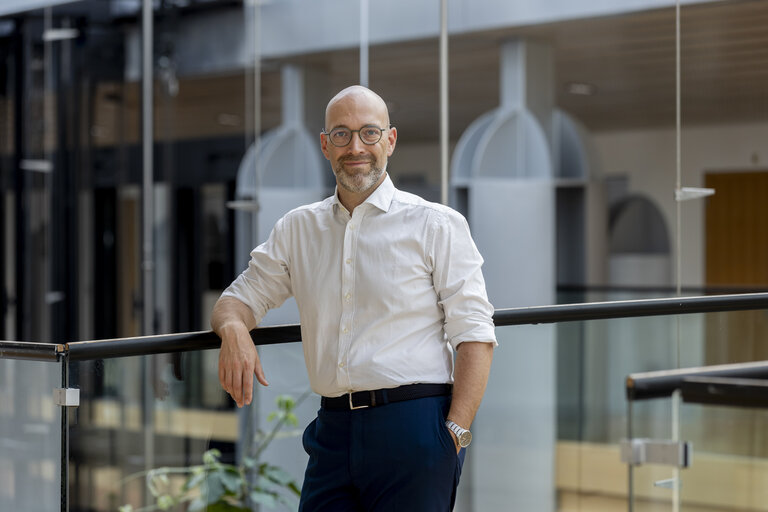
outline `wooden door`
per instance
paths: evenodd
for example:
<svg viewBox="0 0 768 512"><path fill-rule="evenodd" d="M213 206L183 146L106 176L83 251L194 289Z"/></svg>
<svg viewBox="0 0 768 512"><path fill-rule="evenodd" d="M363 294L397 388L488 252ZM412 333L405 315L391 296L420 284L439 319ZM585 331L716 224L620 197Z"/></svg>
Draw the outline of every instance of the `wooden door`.
<svg viewBox="0 0 768 512"><path fill-rule="evenodd" d="M768 171L758 171L706 173L704 186L715 189L715 195L706 199L706 285L713 287L743 287L747 289L768 288ZM768 359L768 312L760 310L708 314L706 321L706 364L720 364Z"/></svg>
<svg viewBox="0 0 768 512"><path fill-rule="evenodd" d="M768 288L768 171L706 173L705 186L715 189L715 195L706 199L706 286L743 287L747 289ZM768 359L768 312L760 310L732 312L706 315L706 364L720 364Z"/></svg>
<svg viewBox="0 0 768 512"><path fill-rule="evenodd" d="M706 285L751 289L768 288L768 171L722 172L706 174L705 187L715 188L715 195L706 199ZM756 310L715 313L707 314L705 322L705 364L716 364L768 360L768 310ZM708 450L741 455L768 456L768 439L759 433L765 429L764 415L749 409L725 408L704 408L700 427Z"/></svg>
<svg viewBox="0 0 768 512"><path fill-rule="evenodd" d="M706 286L768 287L768 171L762 172L727 172L706 174L705 187L716 189L715 195L707 199L706 212Z"/></svg>

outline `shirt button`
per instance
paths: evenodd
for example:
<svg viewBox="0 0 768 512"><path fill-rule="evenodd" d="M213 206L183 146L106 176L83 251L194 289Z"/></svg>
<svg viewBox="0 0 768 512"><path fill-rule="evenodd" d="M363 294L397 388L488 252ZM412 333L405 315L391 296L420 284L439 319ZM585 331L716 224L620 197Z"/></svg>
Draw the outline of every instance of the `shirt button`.
<svg viewBox="0 0 768 512"><path fill-rule="evenodd" d="M344 296L345 300L349 301L351 297L351 295L352 294L348 293Z"/></svg>
<svg viewBox="0 0 768 512"><path fill-rule="evenodd" d="M338 368L343 368L345 367L345 363L344 362L340 362L338 366L340 367Z"/></svg>
<svg viewBox="0 0 768 512"><path fill-rule="evenodd" d="M343 333L346 334L349 332L348 328L346 327L344 328L343 329Z"/></svg>
<svg viewBox="0 0 768 512"><path fill-rule="evenodd" d="M346 258L346 263L349 264L353 263L352 262L352 261L349 257L347 260Z"/></svg>
<svg viewBox="0 0 768 512"><path fill-rule="evenodd" d="M349 224L348 226L350 230L354 230L355 229L355 225L353 224Z"/></svg>

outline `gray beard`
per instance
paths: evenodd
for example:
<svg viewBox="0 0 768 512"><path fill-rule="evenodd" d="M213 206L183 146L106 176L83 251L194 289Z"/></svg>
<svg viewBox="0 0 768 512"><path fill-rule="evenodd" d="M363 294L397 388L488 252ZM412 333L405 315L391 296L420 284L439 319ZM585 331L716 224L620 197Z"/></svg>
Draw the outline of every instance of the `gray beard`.
<svg viewBox="0 0 768 512"><path fill-rule="evenodd" d="M345 170L341 161L334 169L334 174L336 175L339 185L346 190L353 193L364 193L371 189L379 180L385 171L386 165L383 168L377 167L372 161L370 169L367 173L363 174L350 175Z"/></svg>

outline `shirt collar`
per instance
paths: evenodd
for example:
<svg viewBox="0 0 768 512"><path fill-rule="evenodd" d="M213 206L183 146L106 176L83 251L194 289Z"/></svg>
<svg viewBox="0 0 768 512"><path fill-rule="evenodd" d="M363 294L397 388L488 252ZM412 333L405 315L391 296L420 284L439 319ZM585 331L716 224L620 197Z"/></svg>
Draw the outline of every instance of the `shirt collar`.
<svg viewBox="0 0 768 512"><path fill-rule="evenodd" d="M388 211L395 193L395 187L387 172L385 179L377 188L366 200L364 203L369 203L378 208L384 212Z"/></svg>
<svg viewBox="0 0 768 512"><path fill-rule="evenodd" d="M376 207L386 213L389 209L396 190L392 181L388 173L387 174L384 180L362 204L370 203L371 205ZM337 186L334 194L333 201L336 204L338 208L344 208L338 197L338 186Z"/></svg>

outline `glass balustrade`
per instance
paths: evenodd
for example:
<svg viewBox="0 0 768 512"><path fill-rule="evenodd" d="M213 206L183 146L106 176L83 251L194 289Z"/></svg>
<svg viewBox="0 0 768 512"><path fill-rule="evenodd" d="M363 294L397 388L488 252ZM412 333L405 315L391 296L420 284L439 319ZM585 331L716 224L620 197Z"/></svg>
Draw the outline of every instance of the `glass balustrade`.
<svg viewBox="0 0 768 512"><path fill-rule="evenodd" d="M55 362L14 359L5 359L0 356L0 511L48 512L60 508L61 457L61 408L54 404L54 389L61 386L61 365Z"/></svg>
<svg viewBox="0 0 768 512"><path fill-rule="evenodd" d="M515 509L572 511L625 510L673 510L677 499L688 510L760 510L764 492L766 413L759 410L674 403L670 398L626 402L625 377L636 373L761 359L764 311L734 311L497 327L499 343L486 395L473 428L475 438L465 461L456 512ZM299 436L319 406L319 397L309 391L300 343L261 346L262 361L271 386L257 389L252 406L238 409L218 385L217 350L73 361L68 363L70 387L79 390L80 404L69 413L68 497L71 510L113 511L214 499L227 489L246 488L258 491L247 499L254 510L284 499L288 510L296 507L292 485L300 486L306 459ZM0 358L0 510L57 510L60 498L61 408L54 403L53 388L61 387L61 363ZM691 467L680 470L681 492L674 491L675 467L651 462L630 467L621 460L621 440L629 438L690 441L695 449Z"/></svg>

